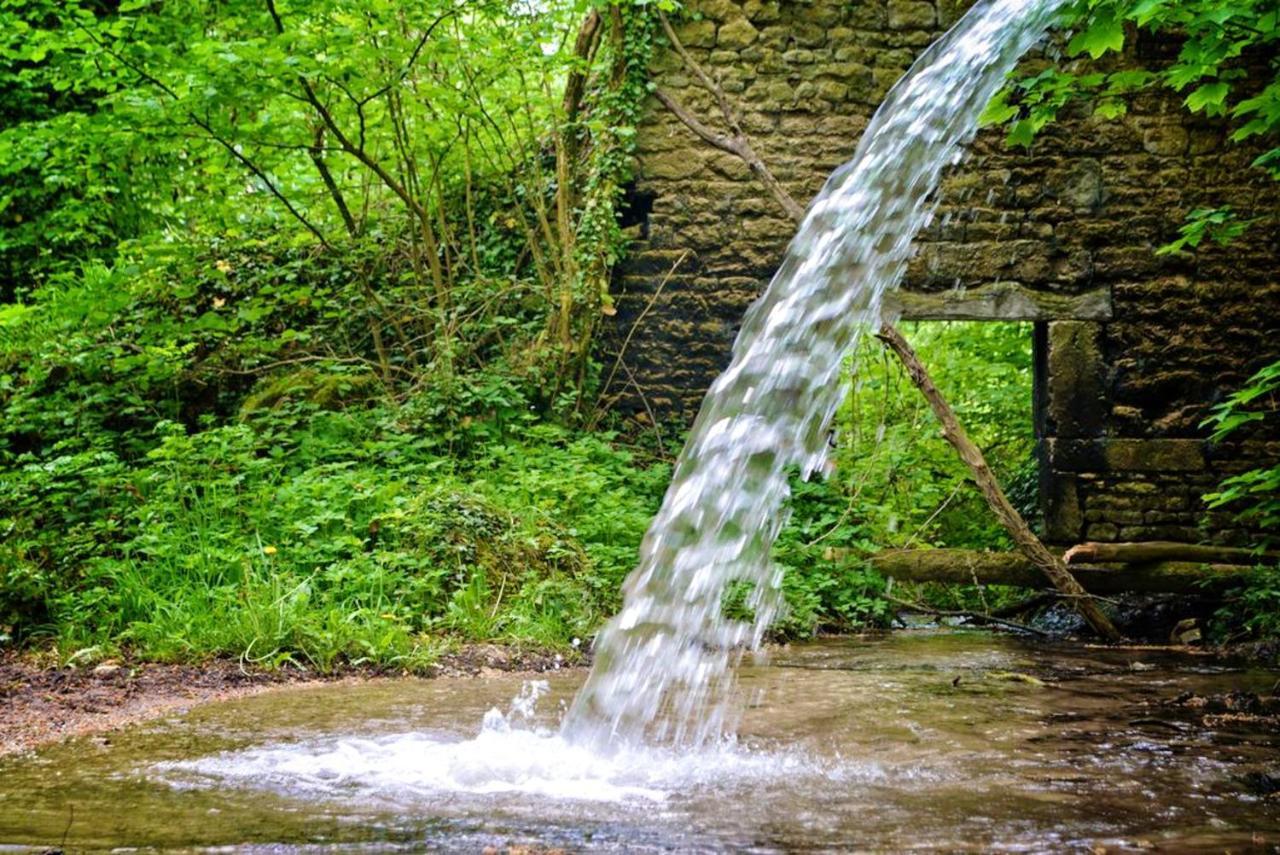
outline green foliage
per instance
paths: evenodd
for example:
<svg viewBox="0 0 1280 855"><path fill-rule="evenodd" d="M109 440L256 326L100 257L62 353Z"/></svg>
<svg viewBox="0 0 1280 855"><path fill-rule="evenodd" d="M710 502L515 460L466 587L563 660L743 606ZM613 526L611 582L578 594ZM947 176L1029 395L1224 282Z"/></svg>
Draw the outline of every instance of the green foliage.
<svg viewBox="0 0 1280 855"><path fill-rule="evenodd" d="M1280 466L1250 470L1224 479L1218 490L1205 496L1211 508L1238 507L1241 521L1261 531L1268 532L1280 526ZM1202 426L1214 428L1212 439L1221 441L1265 420L1273 420L1280 407L1280 363L1272 363L1259 371L1240 389L1214 408L1212 414Z"/></svg>
<svg viewBox="0 0 1280 855"><path fill-rule="evenodd" d="M1258 546L1260 552L1271 544L1271 532L1280 527L1280 465L1256 468L1224 479L1217 490L1204 496L1210 508L1234 509L1241 524L1263 533ZM1213 441L1226 440L1272 421L1280 410L1280 361L1266 366L1253 375L1245 385L1215 407L1202 426L1213 428ZM1235 628L1266 638L1280 637L1280 568L1260 565L1250 576L1242 591L1216 616L1221 635Z"/></svg>
<svg viewBox="0 0 1280 855"><path fill-rule="evenodd" d="M1280 12L1271 0L1074 0L1063 12L1061 26L1074 31L1066 47L1067 60L1015 82L1001 92L983 114L984 124L1008 124L1010 144L1030 146L1038 133L1070 103L1090 102L1096 115L1110 120L1127 112L1127 99L1134 93L1160 86L1185 94L1183 104L1189 112L1233 119L1233 141L1275 136L1280 129L1280 68L1274 61L1276 46L1280 39ZM1180 46L1176 59L1152 69L1094 70L1106 55L1124 50L1127 26L1149 30L1156 38L1177 40ZM1280 148L1272 147L1256 158L1253 165L1280 179ZM1269 70L1261 75L1249 73L1249 68Z"/></svg>
<svg viewBox="0 0 1280 855"><path fill-rule="evenodd" d="M775 560L785 569L784 588L790 610L782 631L802 635L822 629L886 624L893 613L883 595L885 582L858 557L886 547L945 546L982 549L1008 547L1007 538L971 482L969 473L940 435L931 411L898 362L891 359L877 341L867 338L850 361L851 392L837 417L833 472L809 483L794 481L790 520L775 549ZM1027 517L1035 520L1037 496L1031 409L1031 329L1026 323L905 323L902 328L964 424ZM955 591L929 585L921 594L943 606L978 606L985 594L975 589ZM991 599L998 602L1003 593L991 592Z"/></svg>
<svg viewBox="0 0 1280 855"><path fill-rule="evenodd" d="M1258 638L1271 639L1280 638L1280 567L1270 566L1259 566L1251 572L1245 585L1228 606L1216 615L1220 627L1228 631L1236 627Z"/></svg>
<svg viewBox="0 0 1280 855"><path fill-rule="evenodd" d="M498 301L518 301L539 320L538 353L525 355L555 377L549 397L569 396L578 406L590 373L590 340L601 310L607 310L606 273L623 246L614 211L627 172L637 112L645 93L651 21L647 7L562 0L537 5L433 0L408 6L386 0L291 2L287 0L183 0L161 4L11 0L0 11L0 80L9 87L0 100L0 187L0 300L22 297L90 258L111 262L123 237L203 247L216 240L229 245L267 233L285 250L362 255L360 278L373 278L380 263L410 297L416 327L399 335L446 375L454 369L455 350L474 341L466 327ZM366 281L358 292L394 327L403 315ZM393 370L393 355L381 354L383 375Z"/></svg>
<svg viewBox="0 0 1280 855"><path fill-rule="evenodd" d="M854 358L853 390L837 419L838 435L834 457L838 477L856 509L887 546L926 545L987 548L1005 544L1003 533L969 480L968 470L942 438L933 414L898 363L875 340L867 338ZM1027 323L904 323L903 329L974 441L983 449L1000 480L1011 483L1033 467L1031 329Z"/></svg>
<svg viewBox="0 0 1280 855"><path fill-rule="evenodd" d="M441 633L470 638L511 638L558 645L586 636L617 601L618 592L666 477L665 466L639 468L605 436L574 437L555 427L533 427L525 440L491 445L473 460L440 453L437 445L397 426L396 411L379 408L334 413L303 402L232 424L191 433L174 423L159 424L159 443L126 473L117 461L64 461L60 467L26 467L5 487L18 497L43 489L10 518L6 547L28 558L11 566L2 594L13 610L43 599L34 615L64 650L122 645L162 660L233 654L272 665L290 661L325 670L341 661L404 665L422 664ZM113 523L106 525L100 499L85 482L119 490ZM63 570L55 585L32 589L31 572ZM70 540L43 536L46 530L81 533Z"/></svg>
<svg viewBox="0 0 1280 855"><path fill-rule="evenodd" d="M562 642L586 633L612 603L654 502L663 467L638 467L604 435L573 436L548 424L578 417L591 383L590 343L610 267L625 246L615 215L645 88L652 22L646 7L565 0L539 4L261 0L138 2L11 0L0 5L0 535L0 624L12 635L51 634L63 647L125 645L160 658L229 654L330 668L339 660L418 661L430 632Z"/></svg>
<svg viewBox="0 0 1280 855"><path fill-rule="evenodd" d="M1235 212L1227 207L1214 209L1194 209L1187 216L1186 221L1179 231L1181 237L1157 249L1157 255L1166 255L1179 252L1188 247L1195 249L1207 238L1220 245L1228 244L1245 232L1250 223L1239 219Z"/></svg>

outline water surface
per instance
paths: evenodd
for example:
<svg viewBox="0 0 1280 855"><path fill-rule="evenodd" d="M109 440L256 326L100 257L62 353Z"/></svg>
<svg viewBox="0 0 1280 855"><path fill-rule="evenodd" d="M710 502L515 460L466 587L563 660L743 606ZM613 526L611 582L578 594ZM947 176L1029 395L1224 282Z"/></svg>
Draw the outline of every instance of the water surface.
<svg viewBox="0 0 1280 855"><path fill-rule="evenodd" d="M1235 669L1195 657L1035 644L977 632L912 631L879 638L824 641L777 651L769 664L743 668L741 685L751 696L736 743L688 751L637 749L598 756L559 738L558 724L584 673L548 674L545 689L517 675L294 689L215 704L99 739L80 739L27 757L0 760L0 849L53 846L65 838L67 850L107 850L120 847L294 851L480 850L487 846L536 845L582 851L1008 850L1040 852L1166 848L1178 851L1269 850L1280 842L1280 804L1250 792L1245 776L1277 768L1280 736L1255 722L1218 720L1166 702L1184 692L1269 691L1278 673Z"/></svg>

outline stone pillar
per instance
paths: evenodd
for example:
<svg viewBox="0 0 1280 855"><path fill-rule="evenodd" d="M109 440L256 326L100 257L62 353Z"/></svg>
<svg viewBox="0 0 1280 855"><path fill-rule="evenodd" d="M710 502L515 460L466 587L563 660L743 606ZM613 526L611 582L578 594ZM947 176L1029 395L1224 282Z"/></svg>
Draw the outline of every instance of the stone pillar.
<svg viewBox="0 0 1280 855"><path fill-rule="evenodd" d="M1079 542L1085 535L1085 519L1079 474L1075 469L1061 466L1053 453L1055 446L1063 440L1088 440L1102 437L1106 429L1106 369L1103 351L1103 324L1091 321L1060 320L1038 325L1035 341L1036 355L1036 424L1039 441L1041 499L1045 523L1044 537L1048 542L1066 544Z"/></svg>

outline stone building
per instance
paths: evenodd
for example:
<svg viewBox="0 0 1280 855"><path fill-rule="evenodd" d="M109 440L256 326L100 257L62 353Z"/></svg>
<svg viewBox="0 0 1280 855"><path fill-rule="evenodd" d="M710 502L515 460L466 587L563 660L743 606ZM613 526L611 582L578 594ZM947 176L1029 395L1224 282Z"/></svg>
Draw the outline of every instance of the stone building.
<svg viewBox="0 0 1280 855"><path fill-rule="evenodd" d="M1262 436L1214 445L1199 426L1210 408L1266 362L1280 358L1280 194L1274 181L1248 165L1256 154L1227 141L1227 123L1188 116L1177 94L1145 96L1117 121L1078 115L1048 130L1030 153L1006 147L1001 131L983 132L941 190L939 214L920 238L900 301L905 319L997 319L1034 321L1034 404L1047 539L1059 543L1125 540L1247 540L1228 514L1206 514L1200 497L1225 475L1280 457L1280 438ZM639 160L628 220L640 237L613 284L617 311L610 336L614 355L627 343L611 390L621 406L644 417L689 421L712 378L725 365L742 314L773 274L795 226L737 157L707 145L654 98L638 133ZM958 13L944 0L696 0L676 31L692 57L722 84L755 148L797 200L810 200L832 169L847 159L886 91ZM1192 255L1156 256L1155 248L1172 239L1189 209L1227 205L1257 222L1230 248L1209 247ZM716 105L673 49L659 46L652 66L655 84L711 127L725 129ZM1134 49L1146 65L1176 53L1177 46L1140 36Z"/></svg>

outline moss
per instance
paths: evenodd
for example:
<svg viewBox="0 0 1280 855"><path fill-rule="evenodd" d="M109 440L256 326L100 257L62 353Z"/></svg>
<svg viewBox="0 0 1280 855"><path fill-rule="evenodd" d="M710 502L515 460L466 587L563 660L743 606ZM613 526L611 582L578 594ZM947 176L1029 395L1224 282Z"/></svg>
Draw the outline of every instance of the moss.
<svg viewBox="0 0 1280 855"><path fill-rule="evenodd" d="M378 378L372 372L340 373L322 372L311 369L300 369L289 373L263 379L243 401L240 408L241 420L261 411L277 409L288 402L306 402L326 410L335 410L352 403L367 401L377 395L380 386Z"/></svg>

